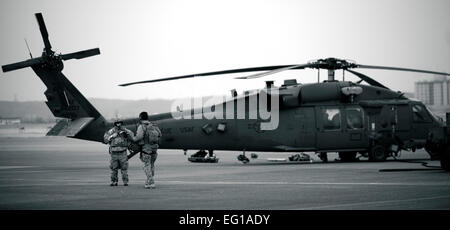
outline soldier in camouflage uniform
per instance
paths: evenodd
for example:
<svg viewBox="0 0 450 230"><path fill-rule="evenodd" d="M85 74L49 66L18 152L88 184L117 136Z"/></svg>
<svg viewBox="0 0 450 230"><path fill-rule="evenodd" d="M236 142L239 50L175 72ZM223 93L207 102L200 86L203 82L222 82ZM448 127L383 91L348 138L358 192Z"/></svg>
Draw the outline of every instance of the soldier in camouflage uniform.
<svg viewBox="0 0 450 230"><path fill-rule="evenodd" d="M143 169L147 177L145 185L145 188L155 188L154 176L155 176L155 163L157 156L157 150L159 146L159 139L162 135L160 130L155 124L151 123L148 119L148 114L145 112L141 112L139 116L140 122L136 132L136 136L133 137L133 141L137 142L142 148L140 158L144 165Z"/></svg>
<svg viewBox="0 0 450 230"><path fill-rule="evenodd" d="M114 121L114 127L107 131L104 135L104 142L110 145L109 150L110 156L111 156L110 160L111 178L111 186L118 186L118 170L121 169L122 178L124 186L128 186L128 181L129 181L127 172L128 166L127 149L129 142L128 138L133 137L133 133L129 130L122 126L124 121L118 120Z"/></svg>

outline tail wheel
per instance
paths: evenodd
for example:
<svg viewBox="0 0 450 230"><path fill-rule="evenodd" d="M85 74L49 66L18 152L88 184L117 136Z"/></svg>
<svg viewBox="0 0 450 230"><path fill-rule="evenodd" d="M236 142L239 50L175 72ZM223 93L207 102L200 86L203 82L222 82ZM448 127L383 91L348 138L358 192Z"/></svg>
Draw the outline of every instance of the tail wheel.
<svg viewBox="0 0 450 230"><path fill-rule="evenodd" d="M440 160L441 168L445 170L446 171L450 172L450 147L445 153L441 155Z"/></svg>
<svg viewBox="0 0 450 230"><path fill-rule="evenodd" d="M356 161L356 158L357 152L339 152L339 156L341 160L341 161L346 162L351 162Z"/></svg>
<svg viewBox="0 0 450 230"><path fill-rule="evenodd" d="M371 161L378 162L385 161L387 157L387 152L385 147L381 145L374 145L371 149L369 153L369 160Z"/></svg>

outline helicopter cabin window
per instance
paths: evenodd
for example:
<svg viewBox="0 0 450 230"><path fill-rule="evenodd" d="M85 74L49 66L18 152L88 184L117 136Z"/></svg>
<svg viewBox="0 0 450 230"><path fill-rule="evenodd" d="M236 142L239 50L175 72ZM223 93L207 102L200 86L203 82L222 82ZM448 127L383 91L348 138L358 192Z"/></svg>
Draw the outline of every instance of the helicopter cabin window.
<svg viewBox="0 0 450 230"><path fill-rule="evenodd" d="M413 114L413 120L416 122L431 122L431 119L429 115L424 107L424 106L416 104L412 106Z"/></svg>
<svg viewBox="0 0 450 230"><path fill-rule="evenodd" d="M359 108L347 108L346 111L346 117L347 129L359 129L363 128L363 117L362 110Z"/></svg>
<svg viewBox="0 0 450 230"><path fill-rule="evenodd" d="M341 125L340 113L339 109L335 108L328 108L322 110L323 118L323 126L324 130L336 130L340 129Z"/></svg>

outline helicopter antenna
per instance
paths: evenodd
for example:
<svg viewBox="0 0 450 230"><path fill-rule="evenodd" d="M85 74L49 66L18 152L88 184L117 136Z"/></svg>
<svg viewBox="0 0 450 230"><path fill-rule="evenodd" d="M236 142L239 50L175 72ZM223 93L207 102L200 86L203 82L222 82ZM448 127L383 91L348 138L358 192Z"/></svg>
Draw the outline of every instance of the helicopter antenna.
<svg viewBox="0 0 450 230"><path fill-rule="evenodd" d="M24 40L26 44L30 57L30 58L34 58L33 57L28 44L26 38L24 38Z"/></svg>

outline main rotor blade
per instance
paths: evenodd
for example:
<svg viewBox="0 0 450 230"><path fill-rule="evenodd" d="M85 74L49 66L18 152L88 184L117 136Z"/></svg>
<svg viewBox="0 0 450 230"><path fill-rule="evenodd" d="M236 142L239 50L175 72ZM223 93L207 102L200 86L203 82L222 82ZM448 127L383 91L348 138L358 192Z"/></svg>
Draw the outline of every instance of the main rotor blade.
<svg viewBox="0 0 450 230"><path fill-rule="evenodd" d="M359 65L358 63L357 68L360 68L374 69L391 70L404 71L415 72L419 72L423 73L432 74L445 75L450 76L450 73L440 72L431 71L425 70L415 69L405 68L393 67L379 66L363 65Z"/></svg>
<svg viewBox="0 0 450 230"><path fill-rule="evenodd" d="M40 56L39 58L35 58L24 61L11 64L5 65L2 66L2 68L3 72L7 72L11 71L28 67L38 64L42 63L43 61L43 60Z"/></svg>
<svg viewBox="0 0 450 230"><path fill-rule="evenodd" d="M346 71L348 71L353 74L357 76L362 80L373 86L375 86L383 88L388 89L388 88L375 80L369 77L368 76L358 72L352 70L346 69Z"/></svg>
<svg viewBox="0 0 450 230"><path fill-rule="evenodd" d="M280 68L265 72L251 75L242 77L237 77L234 79L251 79L258 78L273 74L284 71L292 69L302 69L306 67L311 67L314 65L310 64L302 64L298 65L293 65Z"/></svg>
<svg viewBox="0 0 450 230"><path fill-rule="evenodd" d="M36 13L35 15L38 23L39 25L40 30L43 40L45 48L45 51L48 53L50 53L52 48L50 42L48 38L48 34L47 30L43 17L41 13Z"/></svg>
<svg viewBox="0 0 450 230"><path fill-rule="evenodd" d="M66 54L61 55L60 57L64 60L76 59L80 59L100 54L100 52L99 48L93 48L95 49L91 49L77 52Z"/></svg>
<svg viewBox="0 0 450 230"><path fill-rule="evenodd" d="M264 71L277 69L291 66L293 65L279 65L277 66L270 66L256 67L237 69L228 70L211 72L195 74L179 76L174 77L162 78L150 80L134 82L121 84L118 86L128 86L138 84L150 83L157 82L174 80L190 78L197 77L215 75L231 74L236 73L247 72Z"/></svg>

